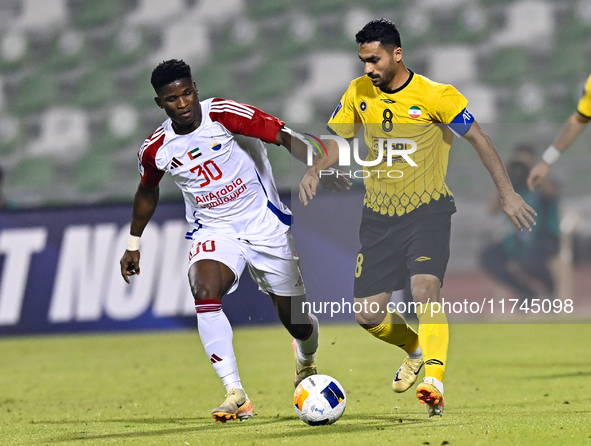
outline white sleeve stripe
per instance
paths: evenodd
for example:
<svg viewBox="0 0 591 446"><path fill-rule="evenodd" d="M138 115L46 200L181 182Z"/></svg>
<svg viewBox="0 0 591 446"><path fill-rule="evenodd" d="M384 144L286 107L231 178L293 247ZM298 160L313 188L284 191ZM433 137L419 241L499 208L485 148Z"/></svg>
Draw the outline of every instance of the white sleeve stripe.
<svg viewBox="0 0 591 446"><path fill-rule="evenodd" d="M226 107L212 107L210 111L220 113L227 112L245 115L246 116L250 118L254 115L254 111L248 111L243 109Z"/></svg>
<svg viewBox="0 0 591 446"><path fill-rule="evenodd" d="M216 104L212 105L211 110L217 112L240 112L247 115L251 116L254 114L254 110L250 109L246 107L238 107L234 105L219 105L219 106Z"/></svg>
<svg viewBox="0 0 591 446"><path fill-rule="evenodd" d="M156 142L157 140L158 139L153 139L155 140L149 141L148 140L147 144L145 144L145 148L149 147L150 146Z"/></svg>
<svg viewBox="0 0 591 446"><path fill-rule="evenodd" d="M146 141L152 142L157 139L164 133L164 129L162 129L157 131L150 137Z"/></svg>
<svg viewBox="0 0 591 446"><path fill-rule="evenodd" d="M231 113L250 119L252 118L252 115L250 115L236 111L232 110L213 110L212 108L211 112L214 113L222 113L227 112Z"/></svg>
<svg viewBox="0 0 591 446"><path fill-rule="evenodd" d="M163 132L164 132L164 128L163 127L159 127L152 135L149 139L153 138L154 136Z"/></svg>
<svg viewBox="0 0 591 446"><path fill-rule="evenodd" d="M162 133L158 135L159 136L151 140L146 140L145 144L144 142L143 150L145 150L150 146L156 142L164 133L163 131Z"/></svg>
<svg viewBox="0 0 591 446"><path fill-rule="evenodd" d="M244 104L239 103L232 101L218 101L213 103L212 102L212 107L221 106L229 106L237 108L241 108L245 111L251 112L255 111L250 107Z"/></svg>

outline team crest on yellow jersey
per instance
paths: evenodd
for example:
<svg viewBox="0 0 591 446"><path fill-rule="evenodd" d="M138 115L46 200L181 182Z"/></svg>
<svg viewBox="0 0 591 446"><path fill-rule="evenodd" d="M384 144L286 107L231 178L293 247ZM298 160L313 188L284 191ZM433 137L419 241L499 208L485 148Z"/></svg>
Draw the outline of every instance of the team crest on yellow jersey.
<svg viewBox="0 0 591 446"><path fill-rule="evenodd" d="M365 112L367 109L367 102L364 100L363 99L360 103L359 108L361 112Z"/></svg>

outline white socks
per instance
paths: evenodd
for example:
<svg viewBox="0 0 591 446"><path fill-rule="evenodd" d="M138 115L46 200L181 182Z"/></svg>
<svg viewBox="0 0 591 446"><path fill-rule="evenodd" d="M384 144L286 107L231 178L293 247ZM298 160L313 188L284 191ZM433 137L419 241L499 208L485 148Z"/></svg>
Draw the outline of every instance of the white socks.
<svg viewBox="0 0 591 446"><path fill-rule="evenodd" d="M444 391L443 383L439 380L433 377L425 377L424 379L424 383L428 383L434 385L443 395Z"/></svg>
<svg viewBox="0 0 591 446"><path fill-rule="evenodd" d="M242 388L232 343L233 337L233 332L230 324L222 308L221 300L201 300L196 302L195 309L196 307L198 326L198 332L205 350L217 374L222 380L227 391L232 388Z"/></svg>
<svg viewBox="0 0 591 446"><path fill-rule="evenodd" d="M422 352L420 347L412 353L408 354L409 358L412 359L420 359L422 356Z"/></svg>
<svg viewBox="0 0 591 446"><path fill-rule="evenodd" d="M221 379L227 391L232 388L242 388L232 343L233 333L231 326L222 308L221 300L201 300L196 302L196 307L199 334L206 353L216 372ZM313 363L318 346L319 326L316 316L309 314L309 318L313 328L309 337L304 340L296 340L298 360L305 365L309 365Z"/></svg>
<svg viewBox="0 0 591 446"><path fill-rule="evenodd" d="M309 337L305 340L300 340L296 339L297 349L297 354L299 362L305 365L309 365L314 362L315 354L318 347L319 331L319 327L318 320L314 314L308 314L311 323L313 327L312 332Z"/></svg>

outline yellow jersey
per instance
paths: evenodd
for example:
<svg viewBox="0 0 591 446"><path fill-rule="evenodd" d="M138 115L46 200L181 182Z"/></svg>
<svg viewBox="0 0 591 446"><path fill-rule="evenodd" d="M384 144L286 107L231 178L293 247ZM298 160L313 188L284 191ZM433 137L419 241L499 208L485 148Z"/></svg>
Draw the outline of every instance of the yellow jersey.
<svg viewBox="0 0 591 446"><path fill-rule="evenodd" d="M583 96L580 99L578 104L577 111L581 114L587 117L591 117L591 74L587 80L585 84Z"/></svg>
<svg viewBox="0 0 591 446"><path fill-rule="evenodd" d="M411 72L408 81L397 90L387 91L373 85L369 77L365 76L353 80L329 120L328 129L337 135L347 139L354 138L363 125L365 141L369 151L366 161L375 161L376 165L364 166L365 206L383 215L401 216L410 212L422 205L445 196L451 196L451 192L445 182L450 148L455 133L460 135L467 131L474 119L466 109L468 102L453 86L434 82L423 76ZM466 130L456 132L452 126L455 121Z"/></svg>

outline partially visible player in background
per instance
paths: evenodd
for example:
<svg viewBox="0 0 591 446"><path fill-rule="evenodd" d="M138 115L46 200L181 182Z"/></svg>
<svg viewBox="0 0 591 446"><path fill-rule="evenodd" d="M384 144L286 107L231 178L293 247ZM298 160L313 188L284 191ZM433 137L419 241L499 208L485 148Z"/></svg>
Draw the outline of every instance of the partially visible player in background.
<svg viewBox="0 0 591 446"><path fill-rule="evenodd" d="M548 174L550 166L557 161L561 154L573 144L583 132L591 119L591 74L585 84L583 95L580 99L576 110L567 120L552 145L547 148L542 156L542 160L532 168L527 181L528 187L533 191Z"/></svg>
<svg viewBox="0 0 591 446"><path fill-rule="evenodd" d="M558 191L556 185L547 178L542 180L537 191L528 190L527 179L536 158L534 148L528 145L517 145L512 158L507 165L507 172L516 191L537 210L536 224L532 231L509 231L504 238L485 247L481 255L482 266L487 272L513 290L522 302L527 302L541 294L554 298L555 286L552 274L549 268L549 262L558 253L560 232ZM492 214L500 211L501 204L498 198L498 194L494 193L491 197L489 207Z"/></svg>
<svg viewBox="0 0 591 446"><path fill-rule="evenodd" d="M354 299L364 308L379 307L378 311L356 312L356 321L374 337L403 349L408 355L394 377L393 387L396 392L404 392L414 385L421 369L425 364L425 380L417 387L417 398L427 406L429 416L442 415L444 407L443 377L447 360L449 333L446 315L433 304L438 302L449 257L451 216L456 210L453 197L445 182L449 152L454 135L464 137L475 148L497 187L504 211L518 229L532 229L534 211L513 189L495 146L467 109L468 100L452 86L437 83L407 69L403 61L400 34L394 23L385 19L370 21L356 36L359 58L364 66L366 75L352 81L328 122L328 130L342 138L353 139L362 127L369 153L366 161L375 161L370 167L364 166L364 181L366 189L360 232L361 249L357 258L354 286ZM329 156L317 159L307 171L300 185L300 199L304 205L314 196L320 171L338 161L338 145L330 139L326 145ZM408 325L401 314L389 312L387 306L393 291L403 289L409 277L412 296L416 303L419 322L418 334Z"/></svg>
<svg viewBox="0 0 591 446"><path fill-rule="evenodd" d="M313 314L292 313L292 308L301 309L306 297L290 227L292 212L279 200L264 142L284 146L303 161L307 156L307 146L287 129L282 121L254 107L219 98L199 101L197 88L188 65L174 59L163 62L153 70L151 83L157 95L155 102L169 117L142 145L138 154L141 179L134 200L128 247L121 260L121 274L128 284L130 276L140 273L140 237L158 205L159 183L165 172L171 175L184 196L187 221L193 229L186 236L193 241L188 257L189 265L188 276L197 314L199 334L206 353L227 391L225 401L211 412L215 420L242 419L254 416L253 407L242 386L232 343L233 335L232 327L222 309L222 298L236 289L245 266L261 290L271 297L280 320L293 337L296 360L295 385L308 376L316 373L315 356L318 344L318 321Z"/></svg>

